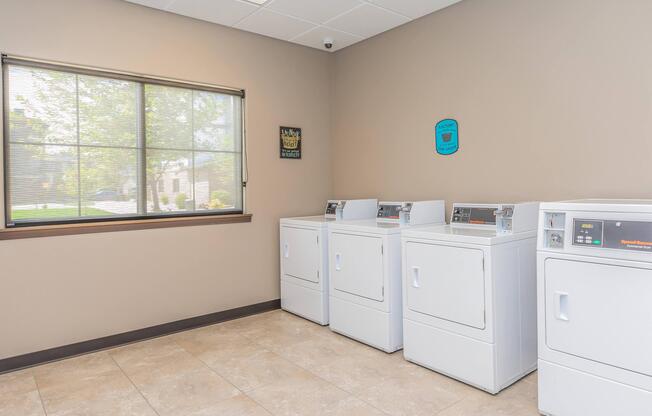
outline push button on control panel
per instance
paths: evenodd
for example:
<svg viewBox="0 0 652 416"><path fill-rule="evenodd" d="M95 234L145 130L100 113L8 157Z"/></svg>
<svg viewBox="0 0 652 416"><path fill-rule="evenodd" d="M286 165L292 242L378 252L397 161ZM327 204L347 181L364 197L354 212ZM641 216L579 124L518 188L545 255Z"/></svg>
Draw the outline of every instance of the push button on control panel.
<svg viewBox="0 0 652 416"><path fill-rule="evenodd" d="M573 244L576 245L598 247L602 247L603 231L604 226L603 221L581 220L576 219L574 222Z"/></svg>

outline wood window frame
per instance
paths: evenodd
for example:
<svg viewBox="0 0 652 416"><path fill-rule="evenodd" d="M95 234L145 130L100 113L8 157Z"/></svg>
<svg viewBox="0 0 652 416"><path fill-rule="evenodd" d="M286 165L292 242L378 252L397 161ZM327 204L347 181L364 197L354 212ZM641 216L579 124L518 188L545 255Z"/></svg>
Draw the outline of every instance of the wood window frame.
<svg viewBox="0 0 652 416"><path fill-rule="evenodd" d="M0 230L0 241L7 240L74 235L111 232L141 230L165 228L225 224L248 223L252 221L252 214L228 214L226 215L217 215L186 217L179 217L114 221L107 221L50 225L7 228Z"/></svg>

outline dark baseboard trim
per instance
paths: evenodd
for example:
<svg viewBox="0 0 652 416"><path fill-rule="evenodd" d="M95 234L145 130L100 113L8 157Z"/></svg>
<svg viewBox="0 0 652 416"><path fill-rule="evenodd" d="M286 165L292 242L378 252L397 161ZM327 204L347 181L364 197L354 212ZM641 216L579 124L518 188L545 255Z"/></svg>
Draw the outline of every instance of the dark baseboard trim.
<svg viewBox="0 0 652 416"><path fill-rule="evenodd" d="M280 299L269 301L205 315L190 318L118 334L30 353L0 360L0 374L45 363L115 347L126 344L171 334L177 332L214 324L252 315L273 310L280 309Z"/></svg>

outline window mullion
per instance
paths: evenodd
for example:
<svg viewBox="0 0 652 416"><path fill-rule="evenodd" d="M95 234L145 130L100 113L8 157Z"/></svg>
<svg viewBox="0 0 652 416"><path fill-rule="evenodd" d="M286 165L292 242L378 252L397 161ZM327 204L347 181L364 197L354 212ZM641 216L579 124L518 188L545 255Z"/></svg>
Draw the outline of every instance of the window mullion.
<svg viewBox="0 0 652 416"><path fill-rule="evenodd" d="M81 217L82 215L82 209L81 188L82 184L81 171L81 150L80 143L81 145L80 134L80 114L79 85L79 75L75 75L76 93L76 132L77 144L76 148L77 152L77 179L78 183L77 189L78 193L77 197L78 207L78 216Z"/></svg>
<svg viewBox="0 0 652 416"><path fill-rule="evenodd" d="M193 211L196 211L196 200L195 167L195 138L194 115L194 103L195 91L191 89L191 104L190 102L191 110L190 112L191 116L191 154L192 176L192 196L193 206L192 204Z"/></svg>
<svg viewBox="0 0 652 416"><path fill-rule="evenodd" d="M138 93L137 95L138 103L137 107L138 115L137 119L139 124L138 129L138 159L137 163L138 167L137 194L138 205L137 208L139 215L143 215L147 214L147 171L146 148L146 116L145 93L145 86L141 83L137 83Z"/></svg>

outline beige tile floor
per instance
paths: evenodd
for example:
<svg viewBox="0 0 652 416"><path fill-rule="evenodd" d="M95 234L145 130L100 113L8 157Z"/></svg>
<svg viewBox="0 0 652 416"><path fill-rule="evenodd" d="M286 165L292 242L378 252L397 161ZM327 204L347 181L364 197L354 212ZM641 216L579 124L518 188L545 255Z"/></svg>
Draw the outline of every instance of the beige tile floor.
<svg viewBox="0 0 652 416"><path fill-rule="evenodd" d="M326 327L322 327L282 311L274 311L262 314L49 364L0 376L0 416L257 416L261 415L394 416L438 415L443 416L517 416L538 415L536 403L536 374L531 375L498 395L493 396L403 360L401 352L387 354L333 333Z"/></svg>

